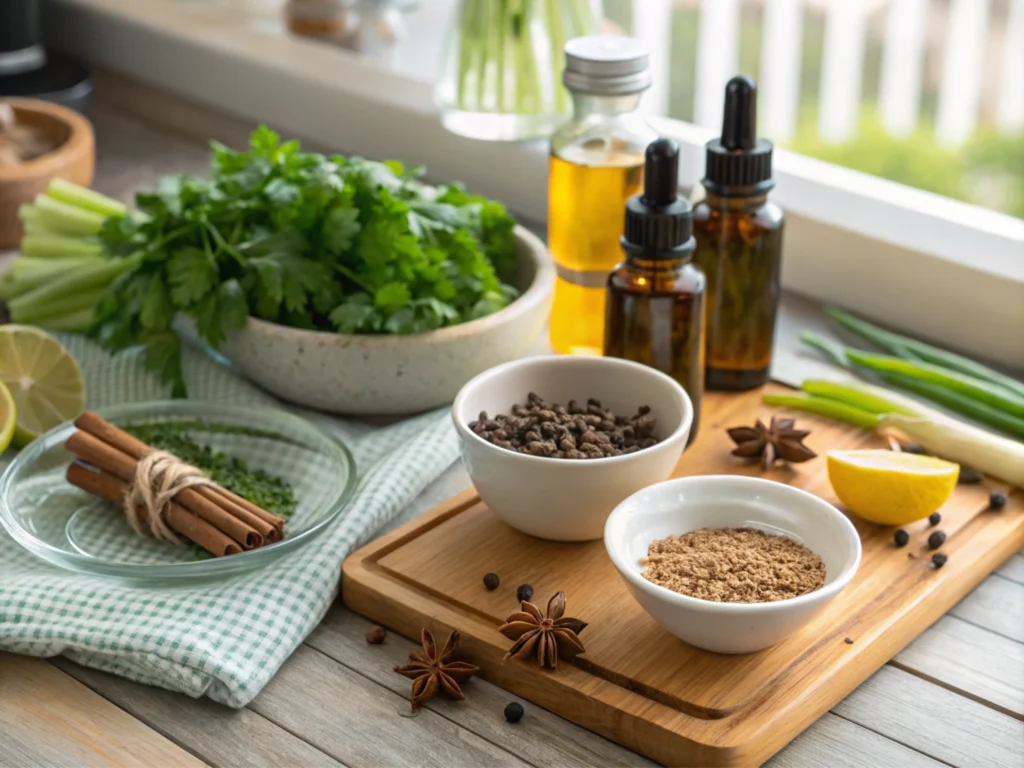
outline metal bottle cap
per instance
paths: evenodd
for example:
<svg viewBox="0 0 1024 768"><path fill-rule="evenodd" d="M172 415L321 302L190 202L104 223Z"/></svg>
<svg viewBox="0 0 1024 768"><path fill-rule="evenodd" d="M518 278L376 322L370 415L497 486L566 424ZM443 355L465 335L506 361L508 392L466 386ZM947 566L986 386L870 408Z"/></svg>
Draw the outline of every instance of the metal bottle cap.
<svg viewBox="0 0 1024 768"><path fill-rule="evenodd" d="M638 93L651 85L648 50L640 40L629 37L609 35L592 35L569 40L565 45L566 63L563 79L565 86L574 92L610 96Z"/></svg>

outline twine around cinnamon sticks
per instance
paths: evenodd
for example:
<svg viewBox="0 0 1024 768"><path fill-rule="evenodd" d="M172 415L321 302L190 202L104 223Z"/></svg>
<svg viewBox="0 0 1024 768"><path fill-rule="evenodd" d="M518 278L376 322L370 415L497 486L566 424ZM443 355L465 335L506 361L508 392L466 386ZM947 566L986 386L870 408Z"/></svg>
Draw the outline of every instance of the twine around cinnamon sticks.
<svg viewBox="0 0 1024 768"><path fill-rule="evenodd" d="M163 523L174 533L195 543L214 556L230 555L278 541L284 537L284 520L212 482L193 485L182 482L183 486L163 508ZM154 453L155 449L92 412L85 412L74 422L78 430L66 441L66 448L80 460L68 468L66 476L69 483L123 507L130 485L139 482L149 482L148 468L144 467L145 477L138 477L139 461ZM133 511L143 530L151 530L150 511L145 505L140 505Z"/></svg>

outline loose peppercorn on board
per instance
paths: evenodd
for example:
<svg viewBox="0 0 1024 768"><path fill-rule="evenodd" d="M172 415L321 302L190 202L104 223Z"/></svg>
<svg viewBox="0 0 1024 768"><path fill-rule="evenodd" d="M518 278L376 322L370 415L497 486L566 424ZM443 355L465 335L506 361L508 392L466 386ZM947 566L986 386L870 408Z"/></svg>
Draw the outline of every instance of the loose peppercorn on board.
<svg viewBox="0 0 1024 768"><path fill-rule="evenodd" d="M462 633L462 657L482 668L481 676L535 703L664 764L700 766L758 766L836 704L1024 545L1024 492L1015 488L1002 511L988 510L989 492L1007 487L986 479L982 484L959 486L941 511L947 563L934 569L925 541L933 530L925 519L906 527L911 540L904 548L894 547L894 529L852 519L863 543L863 560L854 581L802 631L768 650L736 657L694 649L663 630L635 602L607 557L603 542L559 543L531 538L503 524L470 490L352 554L343 565L343 599L350 608L413 639L427 626L438 635L457 628ZM885 447L878 435L808 415L796 414L798 425L813 432L805 443L821 455L813 460L762 474L759 464L734 459L726 428L772 417L757 391L738 395L708 394L698 437L679 462L675 476L727 473L762 476L796 485L834 503L824 460L826 450ZM566 593L567 614L589 623L580 635L587 652L552 672L518 660L501 661L513 642L497 632L505 617L517 608L516 588L525 582L534 586L534 602L542 608L559 589ZM489 571L500 575L500 587L490 592L482 582Z"/></svg>

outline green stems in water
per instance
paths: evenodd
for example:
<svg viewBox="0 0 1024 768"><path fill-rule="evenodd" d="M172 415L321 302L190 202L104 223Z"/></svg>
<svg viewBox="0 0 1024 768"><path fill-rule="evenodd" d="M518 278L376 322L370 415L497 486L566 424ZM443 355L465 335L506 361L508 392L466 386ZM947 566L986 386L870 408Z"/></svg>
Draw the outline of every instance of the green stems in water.
<svg viewBox="0 0 1024 768"><path fill-rule="evenodd" d="M457 71L455 75L456 108L463 111L525 114L566 113L569 109L569 98L561 82L565 43L573 37L595 33L595 18L589 0L462 0L457 36Z"/></svg>

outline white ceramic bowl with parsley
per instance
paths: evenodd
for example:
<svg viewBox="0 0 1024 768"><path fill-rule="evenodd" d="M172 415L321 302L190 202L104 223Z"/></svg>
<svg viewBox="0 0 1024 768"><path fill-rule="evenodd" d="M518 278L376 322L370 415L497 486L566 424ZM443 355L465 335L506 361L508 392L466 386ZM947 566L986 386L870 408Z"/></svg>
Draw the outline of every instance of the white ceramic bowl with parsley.
<svg viewBox="0 0 1024 768"><path fill-rule="evenodd" d="M481 318L423 333L395 335L344 334L304 330L250 318L244 328L228 335L220 351L251 380L280 398L297 404L336 413L394 415L415 413L450 403L463 385L482 371L528 354L546 323L553 297L554 271L548 252L541 240L519 225L515 229L518 269L516 285L521 295L499 311Z"/></svg>

